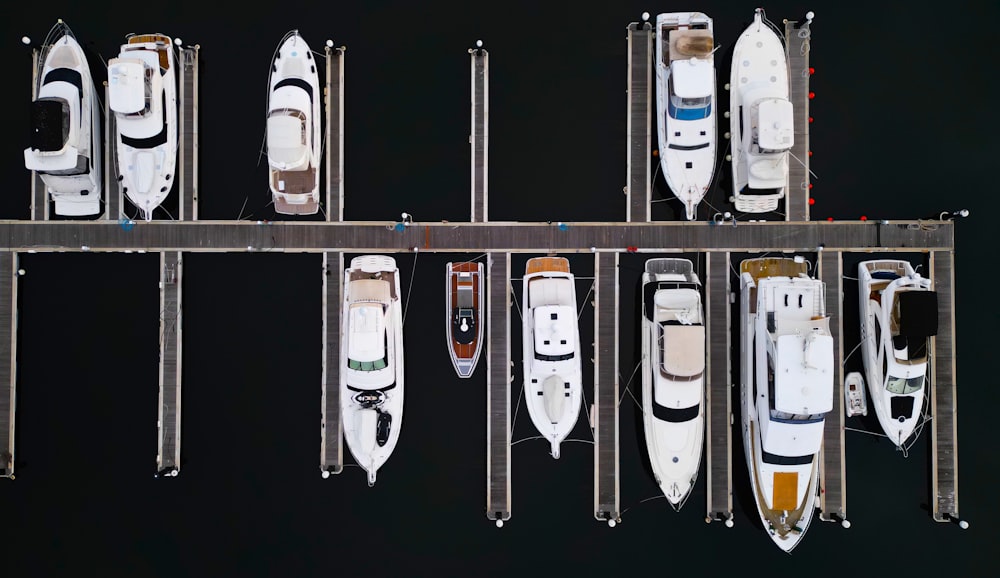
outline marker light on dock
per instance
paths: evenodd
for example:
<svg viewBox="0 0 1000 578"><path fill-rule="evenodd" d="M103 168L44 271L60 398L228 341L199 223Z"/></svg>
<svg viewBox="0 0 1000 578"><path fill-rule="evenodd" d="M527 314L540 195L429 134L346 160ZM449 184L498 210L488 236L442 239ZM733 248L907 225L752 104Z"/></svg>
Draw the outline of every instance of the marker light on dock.
<svg viewBox="0 0 1000 578"><path fill-rule="evenodd" d="M174 42L176 46L181 47L182 45L182 39L178 37L174 39Z"/></svg>
<svg viewBox="0 0 1000 578"><path fill-rule="evenodd" d="M480 38L480 40L477 40L476 43L477 48L481 48L483 46L483 42Z"/></svg>
<svg viewBox="0 0 1000 578"><path fill-rule="evenodd" d="M808 98L811 99L812 99L815 97L815 93L811 91L808 94Z"/></svg>
<svg viewBox="0 0 1000 578"><path fill-rule="evenodd" d="M811 206L815 204L815 198L810 197L808 203L809 201L809 205Z"/></svg>
<svg viewBox="0 0 1000 578"><path fill-rule="evenodd" d="M325 479L329 478L330 473L328 472L330 471L323 470L321 476L322 474L322 478Z"/></svg>
<svg viewBox="0 0 1000 578"><path fill-rule="evenodd" d="M26 45L30 45L31 41L30 37L26 36L22 36L21 40L22 44Z"/></svg>
<svg viewBox="0 0 1000 578"><path fill-rule="evenodd" d="M964 520L960 520L958 524L960 528L964 530L969 528L969 523Z"/></svg>
<svg viewBox="0 0 1000 578"><path fill-rule="evenodd" d="M504 524L503 520L501 519L497 519L496 522L496 527L498 528L502 528Z"/></svg>
<svg viewBox="0 0 1000 578"><path fill-rule="evenodd" d="M811 75L815 73L815 68L813 67L809 67L808 70L809 74Z"/></svg>
<svg viewBox="0 0 1000 578"><path fill-rule="evenodd" d="M724 523L726 527L731 528L734 526L734 522L732 518L727 518Z"/></svg>
<svg viewBox="0 0 1000 578"><path fill-rule="evenodd" d="M648 21L650 17L650 13L648 12L643 12L641 16L643 21Z"/></svg>
<svg viewBox="0 0 1000 578"><path fill-rule="evenodd" d="M608 526L612 528L614 528L616 525L616 520L612 519L609 519L608 522Z"/></svg>
<svg viewBox="0 0 1000 578"><path fill-rule="evenodd" d="M333 39L327 39L326 42L326 46L329 48L333 48L334 44L332 40Z"/></svg>

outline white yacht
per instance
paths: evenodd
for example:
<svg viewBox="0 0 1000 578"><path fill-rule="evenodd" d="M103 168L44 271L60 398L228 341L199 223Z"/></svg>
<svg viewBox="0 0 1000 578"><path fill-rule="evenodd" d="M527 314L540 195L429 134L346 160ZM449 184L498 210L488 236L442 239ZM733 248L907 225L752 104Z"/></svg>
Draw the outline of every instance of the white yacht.
<svg viewBox="0 0 1000 578"><path fill-rule="evenodd" d="M700 281L690 260L677 258L660 258L646 261L642 282L642 372L643 426L649 460L658 485L671 505L678 510L683 506L693 487L700 468L704 442L705 330Z"/></svg>
<svg viewBox="0 0 1000 578"><path fill-rule="evenodd" d="M374 485L378 469L385 463L395 447L399 436L403 410L403 351L399 272L393 258L380 255L366 255L353 258L344 275L344 296L341 338L341 409L344 440L357 464L366 470L369 486Z"/></svg>
<svg viewBox="0 0 1000 578"><path fill-rule="evenodd" d="M322 137L320 111L322 98L317 67L313 53L296 29L285 35L278 47L270 67L266 131L266 146L269 169L269 184L276 212L280 214L297 215L316 214L319 209L319 187Z"/></svg>
<svg viewBox="0 0 1000 578"><path fill-rule="evenodd" d="M171 38L163 34L128 35L117 56L108 62L109 105L115 116L115 144L119 182L123 192L147 222L152 219L153 212L168 196L173 186L176 167L178 141L175 55Z"/></svg>
<svg viewBox="0 0 1000 578"><path fill-rule="evenodd" d="M741 305L740 314L742 435L753 494L763 526L780 549L790 553L806 533L817 505L820 449L823 441L825 417L833 408L834 384L833 342L825 309L825 283L807 276L807 263L800 257L790 258L759 258L744 260L741 264Z"/></svg>
<svg viewBox="0 0 1000 578"><path fill-rule="evenodd" d="M48 33L38 58L31 115L31 130L29 146L24 152L25 167L39 175L54 206L54 214L62 216L91 216L101 213L102 172L101 151L100 112L93 81L85 54L69 28L63 21L59 20Z"/></svg>
<svg viewBox="0 0 1000 578"><path fill-rule="evenodd" d="M541 435L551 443L551 457L558 459L560 455L560 445L576 424L582 400L582 382L578 318L574 276L570 272L568 259L560 257L539 257L528 260L523 281L523 358L524 392L527 408L533 423Z"/></svg>
<svg viewBox="0 0 1000 578"><path fill-rule="evenodd" d="M660 13L656 18L656 58L655 65L657 96L657 121L660 165L666 181L673 194L684 205L687 220L695 220L698 205L704 197L713 180L716 160L716 117L715 113L716 85L714 55L713 20L701 12Z"/></svg>
<svg viewBox="0 0 1000 578"><path fill-rule="evenodd" d="M789 99L789 81L785 50L782 42L758 7L752 24L741 34L734 48L729 86L730 98L731 147L733 182L733 201L737 211L748 213L763 213L777 210L788 189L788 173L789 151L794 144L793 107Z"/></svg>
<svg viewBox="0 0 1000 578"><path fill-rule="evenodd" d="M929 367L929 337L936 335L938 322L937 295L932 289L932 281L918 274L907 260L883 259L859 262L858 278L860 293L862 354L870 400L883 431L898 448L905 449L922 418Z"/></svg>

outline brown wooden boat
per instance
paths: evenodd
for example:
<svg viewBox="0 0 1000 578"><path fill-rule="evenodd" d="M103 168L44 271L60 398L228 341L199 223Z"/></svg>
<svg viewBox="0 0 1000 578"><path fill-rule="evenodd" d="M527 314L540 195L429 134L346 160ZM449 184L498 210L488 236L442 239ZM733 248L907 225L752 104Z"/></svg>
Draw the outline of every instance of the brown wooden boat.
<svg viewBox="0 0 1000 578"><path fill-rule="evenodd" d="M469 378L474 372L482 349L483 337L483 327L482 323L484 307L484 269L482 263L472 262L456 263L448 262L447 266L446 279L446 313L448 350L457 374L462 378Z"/></svg>

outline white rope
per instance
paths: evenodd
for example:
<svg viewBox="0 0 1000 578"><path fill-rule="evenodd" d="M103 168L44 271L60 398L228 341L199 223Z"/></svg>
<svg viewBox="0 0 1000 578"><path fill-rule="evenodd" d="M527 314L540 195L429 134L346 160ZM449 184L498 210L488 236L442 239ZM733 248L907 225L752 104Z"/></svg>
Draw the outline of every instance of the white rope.
<svg viewBox="0 0 1000 578"><path fill-rule="evenodd" d="M644 359L641 359L639 363L637 363L624 388L625 391L620 398L618 404L618 408L620 405L623 400L626 393L631 394L629 387L636 373L643 364ZM621 379L621 375L619 373L619 379ZM640 407L641 410L641 404Z"/></svg>
<svg viewBox="0 0 1000 578"><path fill-rule="evenodd" d="M590 296L593 291L595 286L595 282L592 282L578 312L577 321L579 322L581 316L584 309L585 308Z"/></svg>
<svg viewBox="0 0 1000 578"><path fill-rule="evenodd" d="M405 319L409 309L408 305L410 300L410 296L416 272L417 259L419 256L419 252L415 252L413 266L411 272L411 276L407 293L406 300L404 304L404 310L403 314L402 323L405 327Z"/></svg>

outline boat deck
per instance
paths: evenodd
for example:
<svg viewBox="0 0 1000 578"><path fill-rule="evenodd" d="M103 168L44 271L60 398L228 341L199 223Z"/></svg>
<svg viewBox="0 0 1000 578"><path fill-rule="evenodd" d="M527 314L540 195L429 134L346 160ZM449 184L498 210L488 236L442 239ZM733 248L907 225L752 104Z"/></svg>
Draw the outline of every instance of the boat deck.
<svg viewBox="0 0 1000 578"><path fill-rule="evenodd" d="M600 520L617 521L620 515L619 486L619 450L618 381L619 371L618 348L619 290L618 253L599 253L595 256L596 300L594 359L594 390L595 408L594 413L595 443L594 454L595 476L595 517Z"/></svg>
<svg viewBox="0 0 1000 578"><path fill-rule="evenodd" d="M486 512L489 519L501 522L509 519L511 514L510 454L511 428L510 405L511 363L510 338L511 288L510 279L510 255L505 253L490 253L487 277L487 316L489 320L487 343L487 473Z"/></svg>
<svg viewBox="0 0 1000 578"><path fill-rule="evenodd" d="M160 254L160 348L157 471L158 475L176 475L180 467L181 427L182 339L182 253L174 251L167 251Z"/></svg>
<svg viewBox="0 0 1000 578"><path fill-rule="evenodd" d="M706 287L706 323L709 334L709 343L706 362L708 379L707 396L706 437L708 441L706 449L707 493L707 520L730 520L732 516L732 414L731 405L733 392L731 374L730 322L731 309L730 296L732 290L730 286L731 274L729 253L706 255L708 275Z"/></svg>
<svg viewBox="0 0 1000 578"><path fill-rule="evenodd" d="M0 477L13 477L14 473L16 392L17 282L16 276L18 259L16 253L0 253Z"/></svg>
<svg viewBox="0 0 1000 578"><path fill-rule="evenodd" d="M843 254L838 251L823 251L819 257L819 277L824 281L826 298L825 309L828 316L841 322L834 322L829 324L834 347L834 386L832 410L826 415L820 466L820 520L843 522L846 518L846 480L844 438L845 433L844 392L844 352L842 327L843 321Z"/></svg>
<svg viewBox="0 0 1000 578"><path fill-rule="evenodd" d="M471 222L488 222L488 123L489 103L488 80L488 51L481 49L470 49L471 58L472 80L471 95L472 93L471 112L472 131L470 136L471 156Z"/></svg>
<svg viewBox="0 0 1000 578"><path fill-rule="evenodd" d="M809 153L809 57L811 32L808 24L801 24L793 20L787 20L785 24L786 58L789 71L789 98L793 105L793 135L794 141L789 160L789 188L785 196L785 218L789 221L809 221L809 199L810 194Z"/></svg>
<svg viewBox="0 0 1000 578"><path fill-rule="evenodd" d="M651 137L652 65L652 26L649 22L629 24L628 30L628 95L627 127L628 137L627 164L628 185L626 191L627 197L626 220L630 222L642 222L651 220L650 208L651 188L650 169Z"/></svg>

